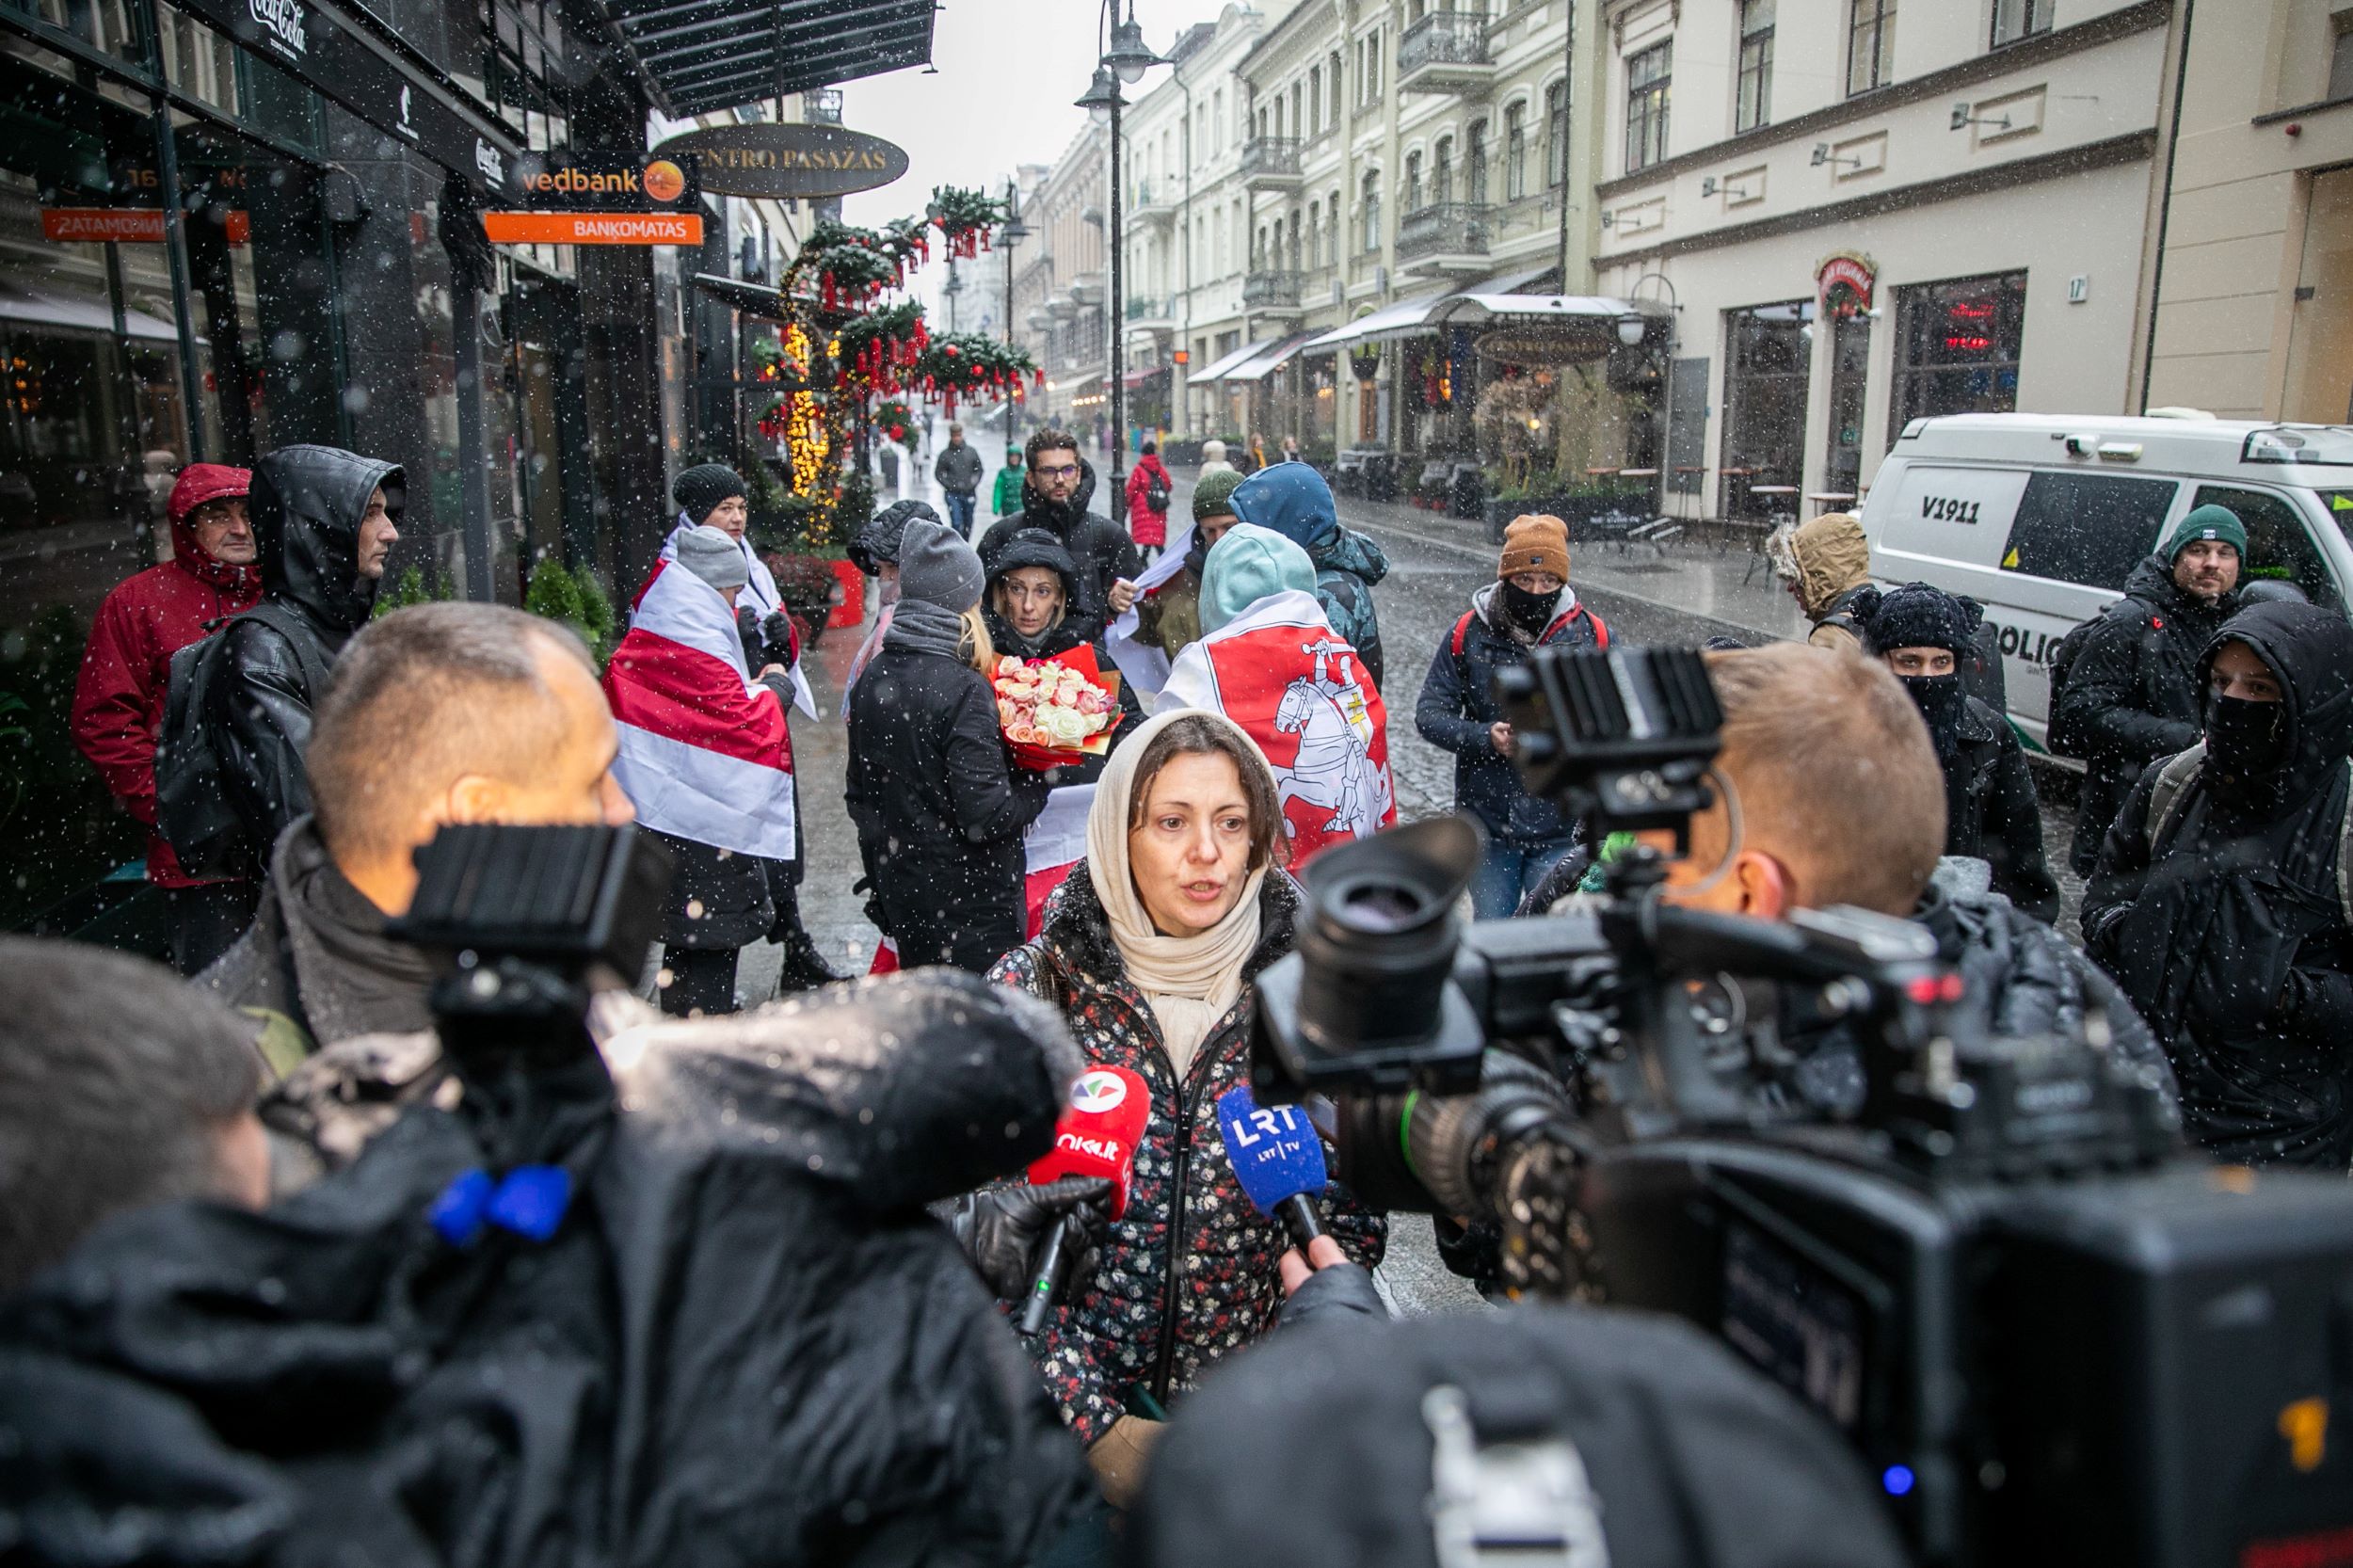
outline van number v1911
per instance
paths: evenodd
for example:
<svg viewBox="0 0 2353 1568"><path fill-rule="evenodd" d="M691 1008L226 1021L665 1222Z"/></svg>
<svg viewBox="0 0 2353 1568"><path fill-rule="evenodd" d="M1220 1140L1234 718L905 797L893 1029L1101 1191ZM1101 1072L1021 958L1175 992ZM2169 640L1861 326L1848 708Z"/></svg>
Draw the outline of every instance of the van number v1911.
<svg viewBox="0 0 2353 1568"><path fill-rule="evenodd" d="M1924 520L1974 525L1979 522L1979 501L1947 497L1929 496L1922 501Z"/></svg>

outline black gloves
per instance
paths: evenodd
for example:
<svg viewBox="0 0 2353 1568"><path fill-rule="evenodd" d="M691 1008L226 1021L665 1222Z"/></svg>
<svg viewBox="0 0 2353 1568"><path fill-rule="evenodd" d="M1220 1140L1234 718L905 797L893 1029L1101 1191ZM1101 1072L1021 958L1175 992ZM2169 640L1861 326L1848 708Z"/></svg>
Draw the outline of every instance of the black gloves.
<svg viewBox="0 0 2353 1568"><path fill-rule="evenodd" d="M768 661L783 665L789 669L794 662L795 636L791 621L785 613L780 610L769 614L760 624L760 634L766 646Z"/></svg>
<svg viewBox="0 0 2353 1568"><path fill-rule="evenodd" d="M1281 1326L1288 1334L1307 1323L1345 1320L1356 1318L1386 1319L1388 1315L1369 1271L1355 1263L1337 1263L1317 1270L1293 1292L1282 1308Z"/></svg>
<svg viewBox="0 0 2353 1568"><path fill-rule="evenodd" d="M952 1222L953 1233L983 1278L1000 1298L1017 1301L1030 1292L1045 1238L1056 1224L1070 1227L1064 1246L1076 1258L1067 1277L1077 1281L1092 1275L1107 1227L1112 1183L1101 1177L1067 1176L1042 1186L1015 1185L985 1190L961 1200Z"/></svg>
<svg viewBox="0 0 2353 1568"><path fill-rule="evenodd" d="M736 611L736 623L748 671L755 675L771 661L767 654L757 611L751 605L740 605Z"/></svg>

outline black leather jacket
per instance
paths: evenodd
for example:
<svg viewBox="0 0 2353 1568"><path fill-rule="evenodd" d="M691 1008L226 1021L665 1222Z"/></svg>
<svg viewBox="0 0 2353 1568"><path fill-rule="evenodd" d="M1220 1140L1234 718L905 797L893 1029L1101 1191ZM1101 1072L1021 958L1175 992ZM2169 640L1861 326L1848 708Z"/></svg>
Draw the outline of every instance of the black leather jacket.
<svg viewBox="0 0 2353 1568"><path fill-rule="evenodd" d="M405 473L398 465L331 447L296 444L264 456L254 467L250 503L265 600L290 611L307 645L298 648L280 631L248 618L228 630L231 671L222 704L212 715L214 744L250 840L265 855L291 824L312 809L304 757L318 693L313 683L372 613L376 582L358 573L358 536L371 495L380 486L395 520L405 505Z"/></svg>

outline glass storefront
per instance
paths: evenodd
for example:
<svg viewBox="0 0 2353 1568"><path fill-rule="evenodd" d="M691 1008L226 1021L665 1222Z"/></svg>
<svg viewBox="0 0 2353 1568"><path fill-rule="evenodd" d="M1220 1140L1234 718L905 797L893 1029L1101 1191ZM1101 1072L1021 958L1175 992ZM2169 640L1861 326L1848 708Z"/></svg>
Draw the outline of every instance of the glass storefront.
<svg viewBox="0 0 2353 1568"><path fill-rule="evenodd" d="M1726 312L1726 357L1721 504L1724 517L1760 520L1779 514L1797 514L1796 488L1801 482L1814 305L1810 299Z"/></svg>
<svg viewBox="0 0 2353 1568"><path fill-rule="evenodd" d="M2016 408L2027 275L2021 271L1916 286L1897 290L1897 333L1889 437L1891 444L1908 422L1918 417L1977 412L2009 412Z"/></svg>

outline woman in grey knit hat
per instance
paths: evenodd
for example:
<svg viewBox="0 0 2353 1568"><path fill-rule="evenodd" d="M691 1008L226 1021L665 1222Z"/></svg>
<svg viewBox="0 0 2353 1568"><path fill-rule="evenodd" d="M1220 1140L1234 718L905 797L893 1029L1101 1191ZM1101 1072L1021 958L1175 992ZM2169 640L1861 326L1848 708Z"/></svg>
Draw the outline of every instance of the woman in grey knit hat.
<svg viewBox="0 0 2353 1568"><path fill-rule="evenodd" d="M1045 803L1051 776L1013 766L1002 734L989 672L996 659L979 609L985 581L979 556L955 532L924 519L910 520L900 544L900 596L879 652L853 689L849 715L848 807L858 834L872 919L894 943L904 968L945 963L980 974L1025 937L1023 832Z"/></svg>

